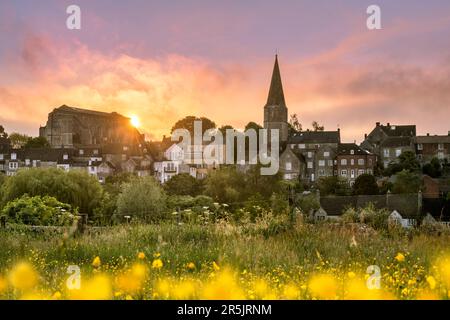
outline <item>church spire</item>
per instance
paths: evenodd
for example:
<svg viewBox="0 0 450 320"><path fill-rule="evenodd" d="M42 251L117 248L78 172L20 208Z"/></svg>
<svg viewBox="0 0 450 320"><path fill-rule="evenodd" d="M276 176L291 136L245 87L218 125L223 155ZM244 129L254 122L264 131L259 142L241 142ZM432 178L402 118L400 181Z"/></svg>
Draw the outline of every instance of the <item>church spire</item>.
<svg viewBox="0 0 450 320"><path fill-rule="evenodd" d="M275 62L272 76L270 88L267 102L266 106L275 105L283 107L286 107L281 78L278 61L278 55L276 55L275 58Z"/></svg>

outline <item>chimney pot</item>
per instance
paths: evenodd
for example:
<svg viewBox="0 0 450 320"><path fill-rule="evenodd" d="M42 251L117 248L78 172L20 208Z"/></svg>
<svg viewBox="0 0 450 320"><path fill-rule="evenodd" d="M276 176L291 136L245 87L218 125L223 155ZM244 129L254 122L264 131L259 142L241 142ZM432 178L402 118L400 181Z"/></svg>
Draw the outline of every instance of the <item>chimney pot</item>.
<svg viewBox="0 0 450 320"><path fill-rule="evenodd" d="M390 123L388 121L387 126L390 127Z"/></svg>
<svg viewBox="0 0 450 320"><path fill-rule="evenodd" d="M450 131L448 131L448 136L450 136Z"/></svg>
<svg viewBox="0 0 450 320"><path fill-rule="evenodd" d="M365 139L367 139L367 133L364 134Z"/></svg>
<svg viewBox="0 0 450 320"><path fill-rule="evenodd" d="M427 136L430 136L430 133L427 133Z"/></svg>
<svg viewBox="0 0 450 320"><path fill-rule="evenodd" d="M376 125L377 127L380 126L380 122L376 122Z"/></svg>

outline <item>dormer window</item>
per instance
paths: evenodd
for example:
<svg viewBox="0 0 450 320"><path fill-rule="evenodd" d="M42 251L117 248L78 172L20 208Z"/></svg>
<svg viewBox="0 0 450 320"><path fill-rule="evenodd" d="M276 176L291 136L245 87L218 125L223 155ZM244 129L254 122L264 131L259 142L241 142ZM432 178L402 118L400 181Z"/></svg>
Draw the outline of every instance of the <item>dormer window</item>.
<svg viewBox="0 0 450 320"><path fill-rule="evenodd" d="M350 154L353 155L355 154L354 150L350 150Z"/></svg>

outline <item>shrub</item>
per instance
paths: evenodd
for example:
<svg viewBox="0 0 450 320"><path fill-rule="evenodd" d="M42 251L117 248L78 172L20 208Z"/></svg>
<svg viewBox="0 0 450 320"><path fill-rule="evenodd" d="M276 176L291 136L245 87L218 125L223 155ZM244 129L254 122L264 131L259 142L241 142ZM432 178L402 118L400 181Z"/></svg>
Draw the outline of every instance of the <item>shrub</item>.
<svg viewBox="0 0 450 320"><path fill-rule="evenodd" d="M26 194L30 196L51 196L64 203L70 204L73 208L77 208L82 213L92 214L95 208L99 206L103 195L103 191L100 183L86 172L80 170L76 170L67 172L63 170L54 168L45 169L41 168L35 168L27 170L19 170L16 175L8 178L2 186L2 204L4 205L9 202Z"/></svg>
<svg viewBox="0 0 450 320"><path fill-rule="evenodd" d="M31 197L27 195L22 196L22 197L8 203L2 211L2 215L6 216L8 221L12 223L41 226L66 226L73 223L76 211L72 211L72 207L68 204L60 202L53 197L45 196L44 197L38 196Z"/></svg>
<svg viewBox="0 0 450 320"><path fill-rule="evenodd" d="M146 177L144 178L134 178L131 182L123 184L122 188L122 192L119 196L117 202L117 210L119 215L124 216L135 216L146 221L156 222L162 219L165 213L167 196L164 191L153 177Z"/></svg>

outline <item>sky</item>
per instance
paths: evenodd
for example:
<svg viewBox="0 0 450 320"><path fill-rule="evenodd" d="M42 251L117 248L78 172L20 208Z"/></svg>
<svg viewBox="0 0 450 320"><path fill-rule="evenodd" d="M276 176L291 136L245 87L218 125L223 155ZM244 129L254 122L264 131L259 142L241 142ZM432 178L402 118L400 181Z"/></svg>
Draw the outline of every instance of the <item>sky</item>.
<svg viewBox="0 0 450 320"><path fill-rule="evenodd" d="M316 120L328 130L341 129L341 139L346 142L362 141L365 133L370 133L376 122L396 124L416 124L419 134L447 134L450 129L450 0L281 0L277 1L255 0L139 0L117 1L91 0L0 0L0 123L7 131L38 135L39 126L45 125L48 113L64 104L76 107L110 112L116 111L124 115L139 117L142 131L149 140L160 140L176 121L188 115L206 116L218 124L243 128L250 120L262 124L275 54L278 54L286 101L290 114L296 113L305 128L311 127L311 122ZM81 9L81 30L69 30L66 26L66 7L76 3ZM366 25L368 5L380 5L382 30L368 30Z"/></svg>

